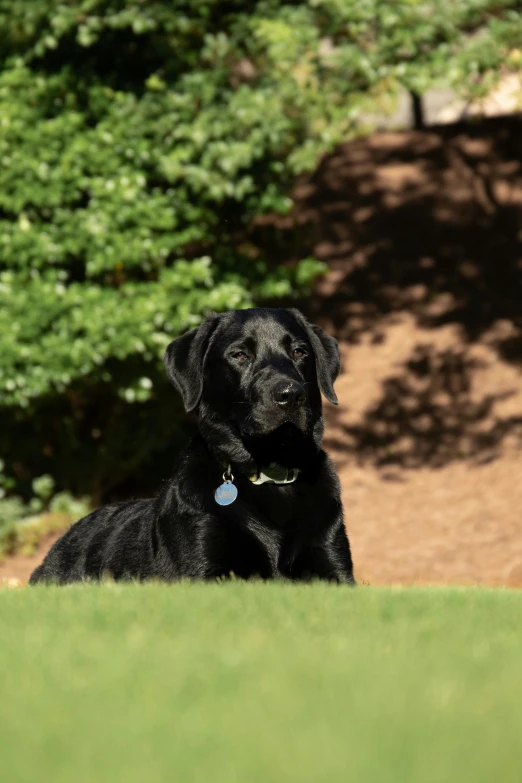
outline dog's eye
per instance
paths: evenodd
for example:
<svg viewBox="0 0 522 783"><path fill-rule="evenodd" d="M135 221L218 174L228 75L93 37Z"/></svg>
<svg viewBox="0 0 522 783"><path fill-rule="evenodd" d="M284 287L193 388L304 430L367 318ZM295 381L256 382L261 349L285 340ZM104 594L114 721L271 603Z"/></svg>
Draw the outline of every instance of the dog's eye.
<svg viewBox="0 0 522 783"><path fill-rule="evenodd" d="M232 354L233 358L239 361L239 362L243 362L247 360L248 356L245 351L237 351Z"/></svg>
<svg viewBox="0 0 522 783"><path fill-rule="evenodd" d="M297 348L293 350L293 357L297 359L302 358L305 356L305 350L301 348Z"/></svg>

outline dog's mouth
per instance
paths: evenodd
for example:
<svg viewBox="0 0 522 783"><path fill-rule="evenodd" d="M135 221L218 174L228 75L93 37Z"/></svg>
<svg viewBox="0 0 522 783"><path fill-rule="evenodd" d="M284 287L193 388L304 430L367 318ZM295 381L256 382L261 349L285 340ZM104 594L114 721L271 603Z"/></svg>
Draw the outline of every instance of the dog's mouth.
<svg viewBox="0 0 522 783"><path fill-rule="evenodd" d="M309 416L306 408L301 408L295 411L282 413L278 411L272 411L267 415L257 419L252 414L248 416L240 426L241 435L253 438L262 438L275 433L282 428L288 426L304 433L308 431L308 422Z"/></svg>

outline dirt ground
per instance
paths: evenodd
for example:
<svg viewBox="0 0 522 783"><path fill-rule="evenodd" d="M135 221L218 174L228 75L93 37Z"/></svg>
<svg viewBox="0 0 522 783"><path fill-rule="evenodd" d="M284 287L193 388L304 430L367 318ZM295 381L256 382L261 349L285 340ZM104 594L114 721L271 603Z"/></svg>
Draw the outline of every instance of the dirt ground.
<svg viewBox="0 0 522 783"><path fill-rule="evenodd" d="M310 233L314 253L328 263L330 270L311 305L310 315L336 333L341 343L344 370L337 385L340 408L327 407L327 447L336 462L341 477L346 518L359 580L375 584L477 584L522 586L522 226L522 124L519 118L503 119L417 132L381 134L345 145L324 161L312 179L297 188L297 224Z"/></svg>
<svg viewBox="0 0 522 783"><path fill-rule="evenodd" d="M430 414L420 411L414 396L397 396L389 404L395 416L398 408L406 418L397 426L390 423L381 399L382 388L390 378L398 378L418 340L435 342L451 351L453 329L442 329L435 335L422 333L407 318L389 328L386 341L379 346L342 346L345 365L351 369L341 376L337 388L342 407L338 410L328 410L327 446L337 465L342 484L345 513L358 579L373 584L477 584L522 586L522 483L520 479L522 456L516 439L507 436L495 455L481 456L472 437L464 431L455 437L454 448L463 450L453 460L437 465L421 457L415 466L406 465L418 434L410 430L418 423L422 438L431 425L438 429L434 437L443 437L444 421L430 422ZM491 353L474 351L481 359L481 367L474 375L467 396L480 402L485 395L498 395L499 399L491 414L497 421L518 413L522 406L522 387L519 370L500 364ZM378 442L378 457L368 445L368 454L354 452L354 441L365 418L372 420ZM436 392L442 408L454 408L443 415L459 417L458 404L443 390ZM493 419L482 424L484 433L492 425ZM388 449L379 450L382 441L390 442Z"/></svg>
<svg viewBox="0 0 522 783"><path fill-rule="evenodd" d="M346 517L358 580L373 584L476 584L522 586L522 207L522 120L514 118L435 128L426 131L378 134L343 146L323 161L311 179L301 181L295 191L296 209L285 225L302 237L303 253L313 253L329 265L329 274L319 283L308 314L336 334L342 347L343 371L337 385L339 409L328 404L326 445L340 472ZM42 553L33 558L14 558L0 566L0 578L26 580Z"/></svg>
<svg viewBox="0 0 522 783"><path fill-rule="evenodd" d="M8 558L0 563L0 586L4 585L8 585L16 586L27 582L32 572L40 563L43 557L50 547L57 539L59 535L50 535L43 540L37 552L31 556L25 556L19 555Z"/></svg>

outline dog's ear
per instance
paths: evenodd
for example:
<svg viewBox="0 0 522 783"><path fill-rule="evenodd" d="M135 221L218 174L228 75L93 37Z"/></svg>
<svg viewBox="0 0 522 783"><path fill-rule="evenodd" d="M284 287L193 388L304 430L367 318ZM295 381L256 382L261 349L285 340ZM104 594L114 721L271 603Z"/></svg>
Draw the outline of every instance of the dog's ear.
<svg viewBox="0 0 522 783"><path fill-rule="evenodd" d="M333 384L340 372L340 353L337 341L317 326L308 322L299 310L292 308L290 311L294 316L300 325L306 330L308 338L312 346L315 355L317 376L320 388L326 399L337 406L338 400L333 387Z"/></svg>
<svg viewBox="0 0 522 783"><path fill-rule="evenodd" d="M181 395L187 412L192 411L199 403L203 389L203 371L205 358L209 343L210 337L217 323L217 316L211 316L198 327L171 342L167 348L164 357L164 361L169 379Z"/></svg>

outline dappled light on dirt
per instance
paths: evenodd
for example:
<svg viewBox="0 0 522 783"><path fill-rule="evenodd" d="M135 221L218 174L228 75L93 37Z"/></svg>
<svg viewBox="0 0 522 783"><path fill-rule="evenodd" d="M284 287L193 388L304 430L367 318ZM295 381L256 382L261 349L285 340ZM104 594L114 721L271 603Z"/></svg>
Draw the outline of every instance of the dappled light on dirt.
<svg viewBox="0 0 522 783"><path fill-rule="evenodd" d="M341 342L344 371L337 385L340 408L328 408L327 446L340 470L347 521L359 579L373 583L445 583L522 585L522 374L522 120L504 118L419 132L385 133L345 145L325 159L312 178L297 186L294 222L316 256L327 262L331 271L318 285L318 295L310 305L309 315L336 333Z"/></svg>
<svg viewBox="0 0 522 783"><path fill-rule="evenodd" d="M463 341L474 341L506 319L512 326L509 334L498 335L498 348L520 337L522 322L522 275L522 120L492 120L476 125L445 127L424 132L382 134L346 145L324 161L310 182L297 189L296 219L315 240L315 254L330 265L333 275L320 286L322 298L315 303L313 313L330 321L344 339L353 343L366 331L379 338L383 317L406 310L414 315L418 326L433 328L448 323L460 325Z"/></svg>

